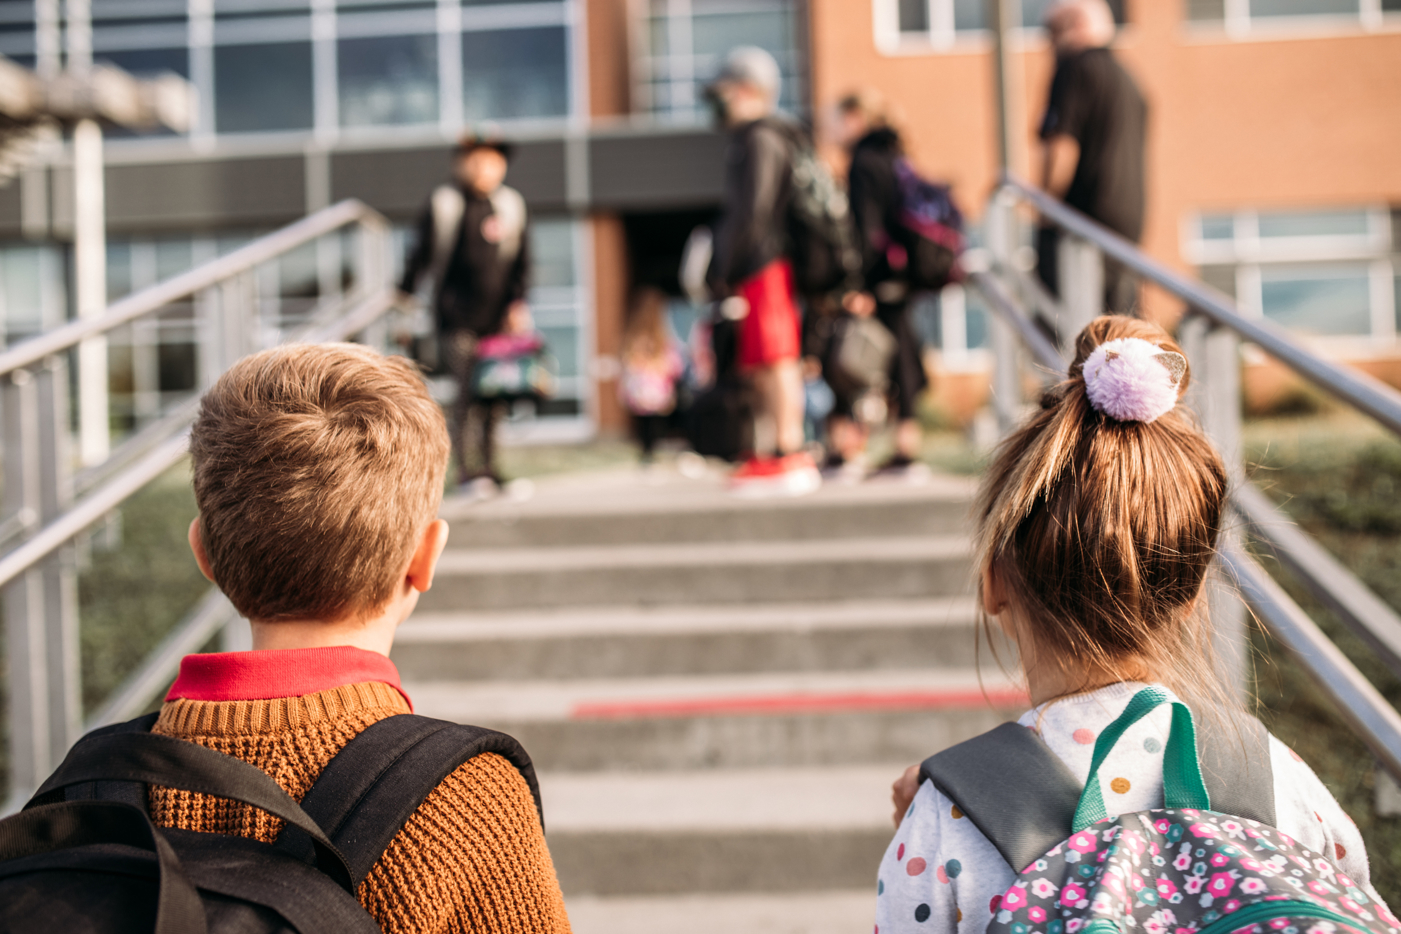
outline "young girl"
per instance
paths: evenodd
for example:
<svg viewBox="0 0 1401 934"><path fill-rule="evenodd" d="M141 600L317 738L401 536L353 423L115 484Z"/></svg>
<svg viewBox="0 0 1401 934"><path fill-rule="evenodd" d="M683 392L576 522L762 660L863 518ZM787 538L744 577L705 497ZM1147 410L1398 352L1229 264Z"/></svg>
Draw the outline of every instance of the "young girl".
<svg viewBox="0 0 1401 934"><path fill-rule="evenodd" d="M1141 689L1154 684L1190 705L1199 722L1218 722L1230 738L1244 713L1215 679L1202 591L1222 523L1229 478L1216 451L1176 404L1189 383L1185 355L1164 330L1141 320L1114 316L1097 318L1080 334L1068 380L1046 392L1041 411L1003 443L988 471L977 507L981 608L1014 641L1033 707L1017 721L1037 733L1083 785L1088 776L1096 739ZM917 767L895 784L897 813L905 814L879 868L876 922L878 933L936 932L983 933L1014 878L1014 870L966 816L929 781L919 785ZM1279 740L1269 737L1277 827L1316 853L1326 854L1373 897L1367 858L1359 832L1312 770ZM1125 732L1100 769L1104 804L1111 815L1163 807L1163 757L1173 708L1165 703Z"/></svg>
<svg viewBox="0 0 1401 934"><path fill-rule="evenodd" d="M645 288L639 292L626 325L622 340L620 396L624 406L634 416L643 464L650 463L669 416L676 406L676 384L684 369L684 362L667 319L666 296L656 288Z"/></svg>

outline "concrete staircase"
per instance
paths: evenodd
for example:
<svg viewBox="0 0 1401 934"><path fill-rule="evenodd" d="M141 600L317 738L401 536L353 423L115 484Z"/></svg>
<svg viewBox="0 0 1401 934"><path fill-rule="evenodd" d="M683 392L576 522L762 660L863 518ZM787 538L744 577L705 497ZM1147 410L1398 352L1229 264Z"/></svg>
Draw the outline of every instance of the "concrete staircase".
<svg viewBox="0 0 1401 934"><path fill-rule="evenodd" d="M577 932L705 931L830 932L869 930L877 865L892 832L888 787L906 765L1005 720L1023 702L983 649L983 680L978 679L965 518L972 489L966 481L938 477L923 486L876 485L830 489L800 500L739 501L718 482L666 476L645 485L630 471L550 480L527 503L445 504L453 530L435 585L397 639L394 655L419 713L507 730L522 741L540 769L549 843Z"/></svg>

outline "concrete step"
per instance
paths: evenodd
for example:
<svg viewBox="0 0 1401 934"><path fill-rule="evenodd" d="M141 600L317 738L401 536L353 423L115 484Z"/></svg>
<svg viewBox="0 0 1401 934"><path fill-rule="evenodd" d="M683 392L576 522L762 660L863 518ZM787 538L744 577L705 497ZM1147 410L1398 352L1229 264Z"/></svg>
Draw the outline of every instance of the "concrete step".
<svg viewBox="0 0 1401 934"><path fill-rule="evenodd" d="M880 857L893 832L889 787L901 770L900 765L815 769L712 770L696 772L567 774L543 773L540 778L550 848L565 894L638 895L687 892L779 892L860 888L873 885Z"/></svg>
<svg viewBox="0 0 1401 934"><path fill-rule="evenodd" d="M623 679L460 683L448 682L405 682L417 713L495 728L518 737L541 769L560 771L657 770L909 763L991 728L1026 707L1023 693L995 672L987 671L981 682L972 669L803 672Z"/></svg>
<svg viewBox="0 0 1401 934"><path fill-rule="evenodd" d="M871 927L875 898L872 890L865 886L861 890L764 894L713 894L665 896L606 897L579 895L566 900L574 934L655 934L659 931L676 934L864 934Z"/></svg>
<svg viewBox="0 0 1401 934"><path fill-rule="evenodd" d="M539 549L450 550L443 554L433 588L421 598L420 606L426 613L554 606L594 606L627 603L644 606L684 603L726 603L951 597L971 592L970 543L962 536L767 542L622 545Z"/></svg>
<svg viewBox="0 0 1401 934"><path fill-rule="evenodd" d="M672 475L661 483L643 484L629 471L542 480L534 497L524 502L504 498L480 504L453 497L444 502L442 513L452 526L450 548L560 547L638 543L729 542L955 534L965 530L974 484L964 478L936 477L919 486L873 483L856 486L826 487L814 495L796 499L742 500L735 497L717 479L690 480Z"/></svg>
<svg viewBox="0 0 1401 934"><path fill-rule="evenodd" d="M972 667L976 660L976 608L971 597L929 599L640 607L628 605L448 614L417 613L400 628L392 657L406 679L474 681L839 670ZM999 639L1000 657L1011 663L1014 657Z"/></svg>

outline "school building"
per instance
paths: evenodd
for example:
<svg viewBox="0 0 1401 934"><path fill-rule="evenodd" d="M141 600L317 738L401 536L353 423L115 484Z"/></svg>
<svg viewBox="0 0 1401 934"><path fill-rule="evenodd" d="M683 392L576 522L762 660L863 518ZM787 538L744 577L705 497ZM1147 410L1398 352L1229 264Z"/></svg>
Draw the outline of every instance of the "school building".
<svg viewBox="0 0 1401 934"><path fill-rule="evenodd" d="M711 216L718 202L724 148L699 93L728 48L751 43L773 51L784 71L783 107L810 120L847 89L873 84L900 108L914 162L929 176L950 179L975 225L995 176L990 44L978 0L92 0L94 56L140 75L170 70L189 78L198 93L199 115L189 134L113 135L106 141L109 293L118 298L345 197L358 197L384 212L405 234L434 186L449 175L451 145L463 130L491 123L520 144L507 181L525 194L534 216L534 312L563 368L560 395L536 416L510 426L517 436L564 440L623 430L616 394L616 347L629 293L640 283L674 289L680 250L691 229ZM1117 50L1151 102L1147 251L1232 293L1245 309L1282 322L1322 348L1401 380L1401 0L1122 0ZM71 315L72 173L61 154L49 167L27 170L0 190L0 323L12 342ZM199 328L192 314L176 312L110 343L113 400L134 428L193 389ZM985 369L986 318L971 295L923 301L919 315L952 408L974 405ZM1034 136L1053 62L1038 24L1045 0L1022 0L1024 28L1014 34L1014 113L1027 132L1016 148L1019 171L1032 173ZM313 301L325 276L316 252L284 261L266 288L276 301ZM34 60L33 0L0 0L0 53L27 64ZM1172 314L1163 298L1148 296L1150 312Z"/></svg>

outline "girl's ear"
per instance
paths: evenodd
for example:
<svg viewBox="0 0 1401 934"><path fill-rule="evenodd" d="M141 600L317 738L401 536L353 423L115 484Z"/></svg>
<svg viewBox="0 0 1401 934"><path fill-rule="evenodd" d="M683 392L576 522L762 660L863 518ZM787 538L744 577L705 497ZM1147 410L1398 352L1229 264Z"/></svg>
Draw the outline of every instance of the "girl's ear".
<svg viewBox="0 0 1401 934"><path fill-rule="evenodd" d="M994 570L991 563L984 568L981 577L982 602L985 612L992 616L998 616L1004 612L1008 604L1005 592L1000 579Z"/></svg>

